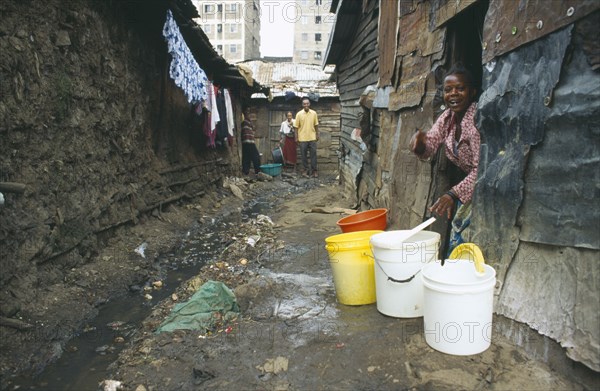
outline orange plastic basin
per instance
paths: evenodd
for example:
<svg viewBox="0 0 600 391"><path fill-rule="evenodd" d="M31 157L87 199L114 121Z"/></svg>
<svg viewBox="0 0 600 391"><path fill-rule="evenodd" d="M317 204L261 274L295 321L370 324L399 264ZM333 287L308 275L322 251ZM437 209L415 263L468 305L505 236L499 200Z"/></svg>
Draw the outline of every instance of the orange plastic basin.
<svg viewBox="0 0 600 391"><path fill-rule="evenodd" d="M387 226L387 209L383 208L379 208L356 213L353 215L345 217L337 221L337 225L339 226L343 233L372 230L385 230Z"/></svg>

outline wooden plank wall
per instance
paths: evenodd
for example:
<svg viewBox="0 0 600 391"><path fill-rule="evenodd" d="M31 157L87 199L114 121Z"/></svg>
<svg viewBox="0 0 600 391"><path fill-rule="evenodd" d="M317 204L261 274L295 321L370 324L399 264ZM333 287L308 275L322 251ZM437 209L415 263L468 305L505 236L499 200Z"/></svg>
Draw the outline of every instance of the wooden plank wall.
<svg viewBox="0 0 600 391"><path fill-rule="evenodd" d="M324 173L337 173L339 168L340 128L340 103L337 97L320 98L318 102L311 101L311 108L317 112L319 120L319 131L320 139L317 145L318 171ZM280 125L284 119L286 111L291 111L295 114L302 109L300 98L287 102L282 98L277 98L270 103L263 99L254 101L255 115L254 119L257 130L256 135L257 148L262 155L261 164L273 163L272 151L278 144L279 137L278 133ZM300 152L298 148L298 162L300 165Z"/></svg>
<svg viewBox="0 0 600 391"><path fill-rule="evenodd" d="M338 86L340 93L341 115L340 144L340 180L344 188L344 193L359 205L358 182L358 176L370 177L375 169L372 164L366 166L367 173L362 174L364 159L372 161L364 157L358 143L350 138L353 129L359 126L358 114L363 110L358 103L358 99L367 86L373 86L377 85L378 73L377 26L379 11L379 1L372 1L367 3L359 23L356 34L346 56L339 64L337 69L338 77ZM377 129L373 129L375 138L378 131ZM372 153L367 151L364 155L369 155Z"/></svg>
<svg viewBox="0 0 600 391"><path fill-rule="evenodd" d="M401 34L396 49L395 74L391 79L387 71L381 74L377 61L382 59L377 50L392 50L390 42L386 48L377 43L379 13L378 2L368 2L364 13L361 17L348 54L338 65L338 85L342 107L341 146L343 154L340 165L341 180L346 195L355 199L357 207L362 210L386 206L390 211L389 224L392 229L403 229L411 227L422 221L427 212L427 206L438 192L437 186L432 186L432 162L436 173L443 170L443 160L436 158L429 162L419 161L408 149L408 142L415 128L428 129L433 122L432 102L436 90L435 81L431 71L432 63L443 57L445 28L429 31L430 4L415 1L409 4L405 2L404 13L400 17ZM359 144L350 137L352 130L358 126L357 114L363 110L358 103L361 94L368 85L376 86L380 76L393 84L387 107L380 102L371 111L371 134L366 141L370 149L364 153L359 149ZM384 93L383 86L379 85L379 94ZM446 228L439 226L438 230L442 232ZM391 26L393 17L387 20Z"/></svg>

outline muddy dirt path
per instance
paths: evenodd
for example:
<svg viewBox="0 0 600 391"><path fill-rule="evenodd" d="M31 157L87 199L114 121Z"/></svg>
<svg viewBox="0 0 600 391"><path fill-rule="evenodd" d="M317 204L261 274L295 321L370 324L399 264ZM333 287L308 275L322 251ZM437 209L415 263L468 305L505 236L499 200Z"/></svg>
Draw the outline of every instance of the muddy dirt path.
<svg viewBox="0 0 600 391"><path fill-rule="evenodd" d="M182 284L177 300L183 301L207 279L222 280L234 290L242 311L240 316L232 322L223 322L213 332L182 330L157 334L153 332L176 303L170 298L160 303L112 367L114 380L125 390L188 390L209 389L232 390L313 390L324 389L345 390L368 389L376 390L421 389L452 390L460 389L523 390L576 390L584 387L551 371L548 367L527 357L524 351L511 345L498 335L493 335L493 345L482 354L470 356L453 356L440 353L428 347L423 337L422 318L398 319L384 316L377 311L375 304L355 307L340 305L336 300L324 238L339 233L335 222L340 218L339 214L306 213L312 206L330 206L349 207L339 195L339 188L331 181L322 180L322 185L307 192L295 191L269 206L266 214L273 222L255 220L242 225L230 236L243 244L236 249L234 244L196 277ZM254 247L247 246L248 237L259 238Z"/></svg>

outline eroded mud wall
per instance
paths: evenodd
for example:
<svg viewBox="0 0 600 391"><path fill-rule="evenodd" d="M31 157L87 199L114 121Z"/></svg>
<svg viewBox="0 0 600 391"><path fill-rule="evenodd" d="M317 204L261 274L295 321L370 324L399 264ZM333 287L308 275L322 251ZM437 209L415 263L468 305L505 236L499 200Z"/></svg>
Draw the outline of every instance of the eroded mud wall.
<svg viewBox="0 0 600 391"><path fill-rule="evenodd" d="M92 261L99 247L119 226L138 223L139 219L159 208L200 195L222 176L229 174L237 168L237 155L228 150L214 151L205 149L199 128L182 91L175 87L168 75L168 56L161 32L166 10L166 2L72 0L30 1L9 0L0 2L1 21L0 26L0 181L24 183L27 187L22 194L5 193L5 204L0 210L0 306L4 316L11 316L22 301L34 300L38 291L63 279L66 271Z"/></svg>

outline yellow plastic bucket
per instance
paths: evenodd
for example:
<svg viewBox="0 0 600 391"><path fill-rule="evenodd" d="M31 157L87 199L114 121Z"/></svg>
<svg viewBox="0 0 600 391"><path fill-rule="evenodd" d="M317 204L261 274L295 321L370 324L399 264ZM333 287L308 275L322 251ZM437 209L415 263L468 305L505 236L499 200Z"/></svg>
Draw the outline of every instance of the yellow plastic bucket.
<svg viewBox="0 0 600 391"><path fill-rule="evenodd" d="M343 305L361 305L376 303L374 260L370 245L370 239L372 235L383 232L379 230L371 230L369 231L360 231L335 235L325 239L331 267L337 299Z"/></svg>

